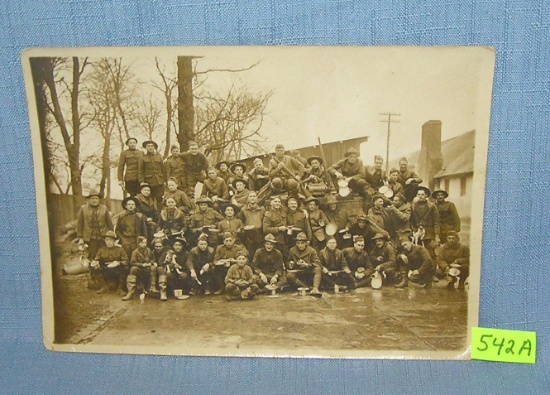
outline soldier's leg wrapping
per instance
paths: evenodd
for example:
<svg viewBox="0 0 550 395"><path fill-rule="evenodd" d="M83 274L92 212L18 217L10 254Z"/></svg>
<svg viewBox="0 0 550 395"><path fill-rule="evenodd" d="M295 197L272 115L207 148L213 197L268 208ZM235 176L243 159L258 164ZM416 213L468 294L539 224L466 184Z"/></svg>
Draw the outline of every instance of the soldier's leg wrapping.
<svg viewBox="0 0 550 395"><path fill-rule="evenodd" d="M314 267L312 271L313 273L313 288L319 289L320 285L321 285L322 275L322 268L320 267Z"/></svg>

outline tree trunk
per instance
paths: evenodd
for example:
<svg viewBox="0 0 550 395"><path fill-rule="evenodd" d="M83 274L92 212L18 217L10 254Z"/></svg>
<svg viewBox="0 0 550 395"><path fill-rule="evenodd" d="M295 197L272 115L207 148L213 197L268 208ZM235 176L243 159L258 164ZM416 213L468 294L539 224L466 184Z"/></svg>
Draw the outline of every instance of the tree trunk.
<svg viewBox="0 0 550 395"><path fill-rule="evenodd" d="M194 140L194 111L193 94L192 81L193 77L192 60L194 58L187 56L179 56L177 61L178 71L178 116L179 124L178 143L179 141L181 151L187 151L189 147L189 142Z"/></svg>

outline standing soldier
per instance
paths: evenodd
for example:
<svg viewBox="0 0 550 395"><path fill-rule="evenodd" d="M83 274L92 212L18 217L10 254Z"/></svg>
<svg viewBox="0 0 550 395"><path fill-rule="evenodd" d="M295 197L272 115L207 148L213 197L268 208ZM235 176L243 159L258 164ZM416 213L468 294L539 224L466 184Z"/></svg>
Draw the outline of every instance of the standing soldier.
<svg viewBox="0 0 550 395"><path fill-rule="evenodd" d="M173 178L176 182L178 186L184 188L185 184L185 172L184 163L180 155L180 150L178 146L172 144L171 149L171 156L168 157L165 162L166 172L167 179Z"/></svg>
<svg viewBox="0 0 550 395"><path fill-rule="evenodd" d="M138 205L138 209L145 217L147 226L148 234L148 244L152 241L153 236L156 231L158 224L158 218L157 201L151 195L151 190L150 186L146 183L142 183L140 186L140 193L136 197L139 203Z"/></svg>
<svg viewBox="0 0 550 395"><path fill-rule="evenodd" d="M143 147L146 149L146 154L140 157L138 164L138 178L140 183L145 183L149 184L151 191L151 195L157 202L157 206L161 208L162 199L164 192L164 185L167 179L162 156L157 152L158 144L153 141L149 140L142 143Z"/></svg>
<svg viewBox="0 0 550 395"><path fill-rule="evenodd" d="M285 150L283 144L277 144L275 148L275 156L270 159L269 164L269 176L272 182L276 184L282 183L282 185L291 196L297 196L300 185L299 183L305 171L305 167L301 162L290 156L284 154Z"/></svg>
<svg viewBox="0 0 550 395"><path fill-rule="evenodd" d="M89 192L87 199L87 204L81 206L77 217L76 230L79 243L85 243L88 245L89 259L94 259L99 248L105 245L103 238L108 231L113 230L113 223L109 212L106 206L100 204L100 195L98 191L94 190Z"/></svg>
<svg viewBox="0 0 550 395"><path fill-rule="evenodd" d="M288 248L285 243L285 234L287 230L287 221L286 212L282 209L281 199L278 197L272 197L270 203L270 208L266 212L263 219L263 231L264 235L273 234L278 244L282 248L281 251L285 260L288 255Z"/></svg>
<svg viewBox="0 0 550 395"><path fill-rule="evenodd" d="M122 201L122 207L126 210L119 215L116 225L115 231L121 241L121 245L128 257L131 257L133 252L138 246L138 237L143 237L147 238L148 233L147 229L146 218L142 213L138 212L139 201L134 197L131 196L126 198Z"/></svg>
<svg viewBox="0 0 550 395"><path fill-rule="evenodd" d="M413 231L423 233L421 239L424 246L429 251L430 255L435 262L436 259L435 248L440 242L440 221L437 206L426 199L430 196L430 191L427 187L421 186L417 188L417 201L412 203L411 214L411 227Z"/></svg>
<svg viewBox="0 0 550 395"><path fill-rule="evenodd" d="M298 287L307 288L306 282L313 285L310 295L320 297L323 296L319 289L322 279L322 269L318 255L314 249L308 245L308 240L306 234L302 232L295 237L296 245L290 249L289 256L290 260L288 264L287 281L293 286Z"/></svg>
<svg viewBox="0 0 550 395"><path fill-rule="evenodd" d="M184 161L185 171L185 178L186 184L182 187L189 196L193 196L196 200L201 196L194 196L194 189L197 182L203 182L206 177L206 173L209 167L208 161L206 157L203 153L199 152L199 148L197 143L192 140L189 144L189 152L181 153L180 156Z"/></svg>
<svg viewBox="0 0 550 395"><path fill-rule="evenodd" d="M416 195L416 190L419 185L423 180L413 171L408 169L408 160L404 157L399 160L399 173L398 182L404 187L405 195L408 202L412 202L412 201Z"/></svg>
<svg viewBox="0 0 550 395"><path fill-rule="evenodd" d="M451 202L444 200L449 196L447 192L443 190L438 190L432 193L435 200L436 205L439 213L441 232L440 237L443 242L446 242L448 233L452 231L459 233L461 229L461 222L455 205Z"/></svg>
<svg viewBox="0 0 550 395"><path fill-rule="evenodd" d="M118 182L123 191L128 193L133 196L137 195L139 192L139 187L140 183L138 179L138 165L139 159L143 156L143 152L137 149L137 139L132 137L127 139L126 144L129 148L121 152L118 163Z"/></svg>

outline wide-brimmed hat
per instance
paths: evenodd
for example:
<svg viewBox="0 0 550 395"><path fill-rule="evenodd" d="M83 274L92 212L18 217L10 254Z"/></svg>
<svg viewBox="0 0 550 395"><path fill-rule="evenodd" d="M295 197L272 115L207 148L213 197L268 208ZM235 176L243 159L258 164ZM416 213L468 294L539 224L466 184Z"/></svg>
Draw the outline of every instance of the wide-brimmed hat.
<svg viewBox="0 0 550 395"><path fill-rule="evenodd" d="M303 232L299 232L294 240L297 241L308 241L307 235Z"/></svg>
<svg viewBox="0 0 550 395"><path fill-rule="evenodd" d="M440 193L444 194L444 198L447 198L449 195L447 191L441 189L434 191L432 194L432 195L434 198Z"/></svg>
<svg viewBox="0 0 550 395"><path fill-rule="evenodd" d="M141 183L139 187L140 191L144 188L147 187L151 189L151 187L148 183L144 182L142 183Z"/></svg>
<svg viewBox="0 0 550 395"><path fill-rule="evenodd" d="M311 202L313 201L316 202L317 205L319 205L319 200L316 198L312 196L309 197L304 200L304 202L306 205Z"/></svg>
<svg viewBox="0 0 550 395"><path fill-rule="evenodd" d="M235 214L237 214L240 210L240 208L236 205L232 203L225 203L221 211L223 212L221 213L225 213L225 211L228 207L232 207L234 210Z"/></svg>
<svg viewBox="0 0 550 395"><path fill-rule="evenodd" d="M211 205L213 204L212 200L210 198L206 197L200 197L196 202L196 204L207 203L205 204Z"/></svg>
<svg viewBox="0 0 550 395"><path fill-rule="evenodd" d="M149 144L153 144L156 150L157 148L158 150L158 145L155 141L151 140L147 140L143 142L142 145L143 148L147 148L145 147Z"/></svg>
<svg viewBox="0 0 550 395"><path fill-rule="evenodd" d="M427 197L429 197L431 194L431 192L429 188L424 186L418 186L416 189L416 193L421 190L425 191Z"/></svg>
<svg viewBox="0 0 550 395"><path fill-rule="evenodd" d="M129 146L128 145L128 143L132 140L134 140L136 143L137 145L138 140L134 137L130 137L126 140L125 145Z"/></svg>
<svg viewBox="0 0 550 395"><path fill-rule="evenodd" d="M359 156L359 152L354 148L352 147L348 149L344 155L346 158L353 154Z"/></svg>
<svg viewBox="0 0 550 395"><path fill-rule="evenodd" d="M111 238L115 240L119 239L118 238L115 233L114 231L110 230L106 232L106 234L102 237L105 238Z"/></svg>
<svg viewBox="0 0 550 395"><path fill-rule="evenodd" d="M89 198L93 196L98 196L96 197L102 198L103 196L99 191L99 190L94 188L89 191L86 197L87 198Z"/></svg>
<svg viewBox="0 0 550 395"><path fill-rule="evenodd" d="M242 178L239 177L232 180L231 185L235 188L236 188L236 184L237 182L241 182L244 183L246 189L248 189L249 185L248 181L246 179Z"/></svg>
<svg viewBox="0 0 550 395"><path fill-rule="evenodd" d="M318 156L312 156L308 158L307 159L307 163L311 165L311 162L314 160L318 160L322 166L324 162L322 158Z"/></svg>
<svg viewBox="0 0 550 395"><path fill-rule="evenodd" d="M234 174L234 171L235 167L239 166L243 168L243 173L246 173L247 169L246 165L245 164L240 162L237 162L230 165L230 169Z"/></svg>
<svg viewBox="0 0 550 395"><path fill-rule="evenodd" d="M269 233L264 238L264 242L270 242L274 244L278 243L273 234Z"/></svg>
<svg viewBox="0 0 550 395"><path fill-rule="evenodd" d="M376 233L372 238L372 240L382 239L384 240L387 238L381 233Z"/></svg>
<svg viewBox="0 0 550 395"><path fill-rule="evenodd" d="M126 204L130 201L134 201L136 208L138 208L140 204L139 200L136 198L132 196L129 196L122 200L121 204L123 208L126 208Z"/></svg>
<svg viewBox="0 0 550 395"><path fill-rule="evenodd" d="M228 168L230 166L230 162L229 162L225 160L218 162L214 167L219 170L220 170L220 168L222 164L226 164Z"/></svg>

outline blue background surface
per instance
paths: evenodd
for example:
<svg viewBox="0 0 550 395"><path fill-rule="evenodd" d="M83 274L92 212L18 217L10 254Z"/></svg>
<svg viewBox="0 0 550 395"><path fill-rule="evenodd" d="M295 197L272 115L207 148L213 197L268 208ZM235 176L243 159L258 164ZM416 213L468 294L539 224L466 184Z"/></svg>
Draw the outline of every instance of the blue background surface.
<svg viewBox="0 0 550 395"><path fill-rule="evenodd" d="M548 133L550 121L550 1L452 1L446 0L354 2L350 1L205 1L144 2L87 0L79 1L0 1L0 241L0 392L7 393L45 392L50 393L101 392L128 393L357 393L549 393L549 341L550 330L548 222L550 169ZM30 135L19 53L25 47L42 46L230 45L487 45L496 47L497 60L492 107L484 229L480 317L480 326L533 331L538 332L538 358L535 366L500 363L372 360L345 361L331 360L118 356L53 353L42 348L37 229Z"/></svg>

